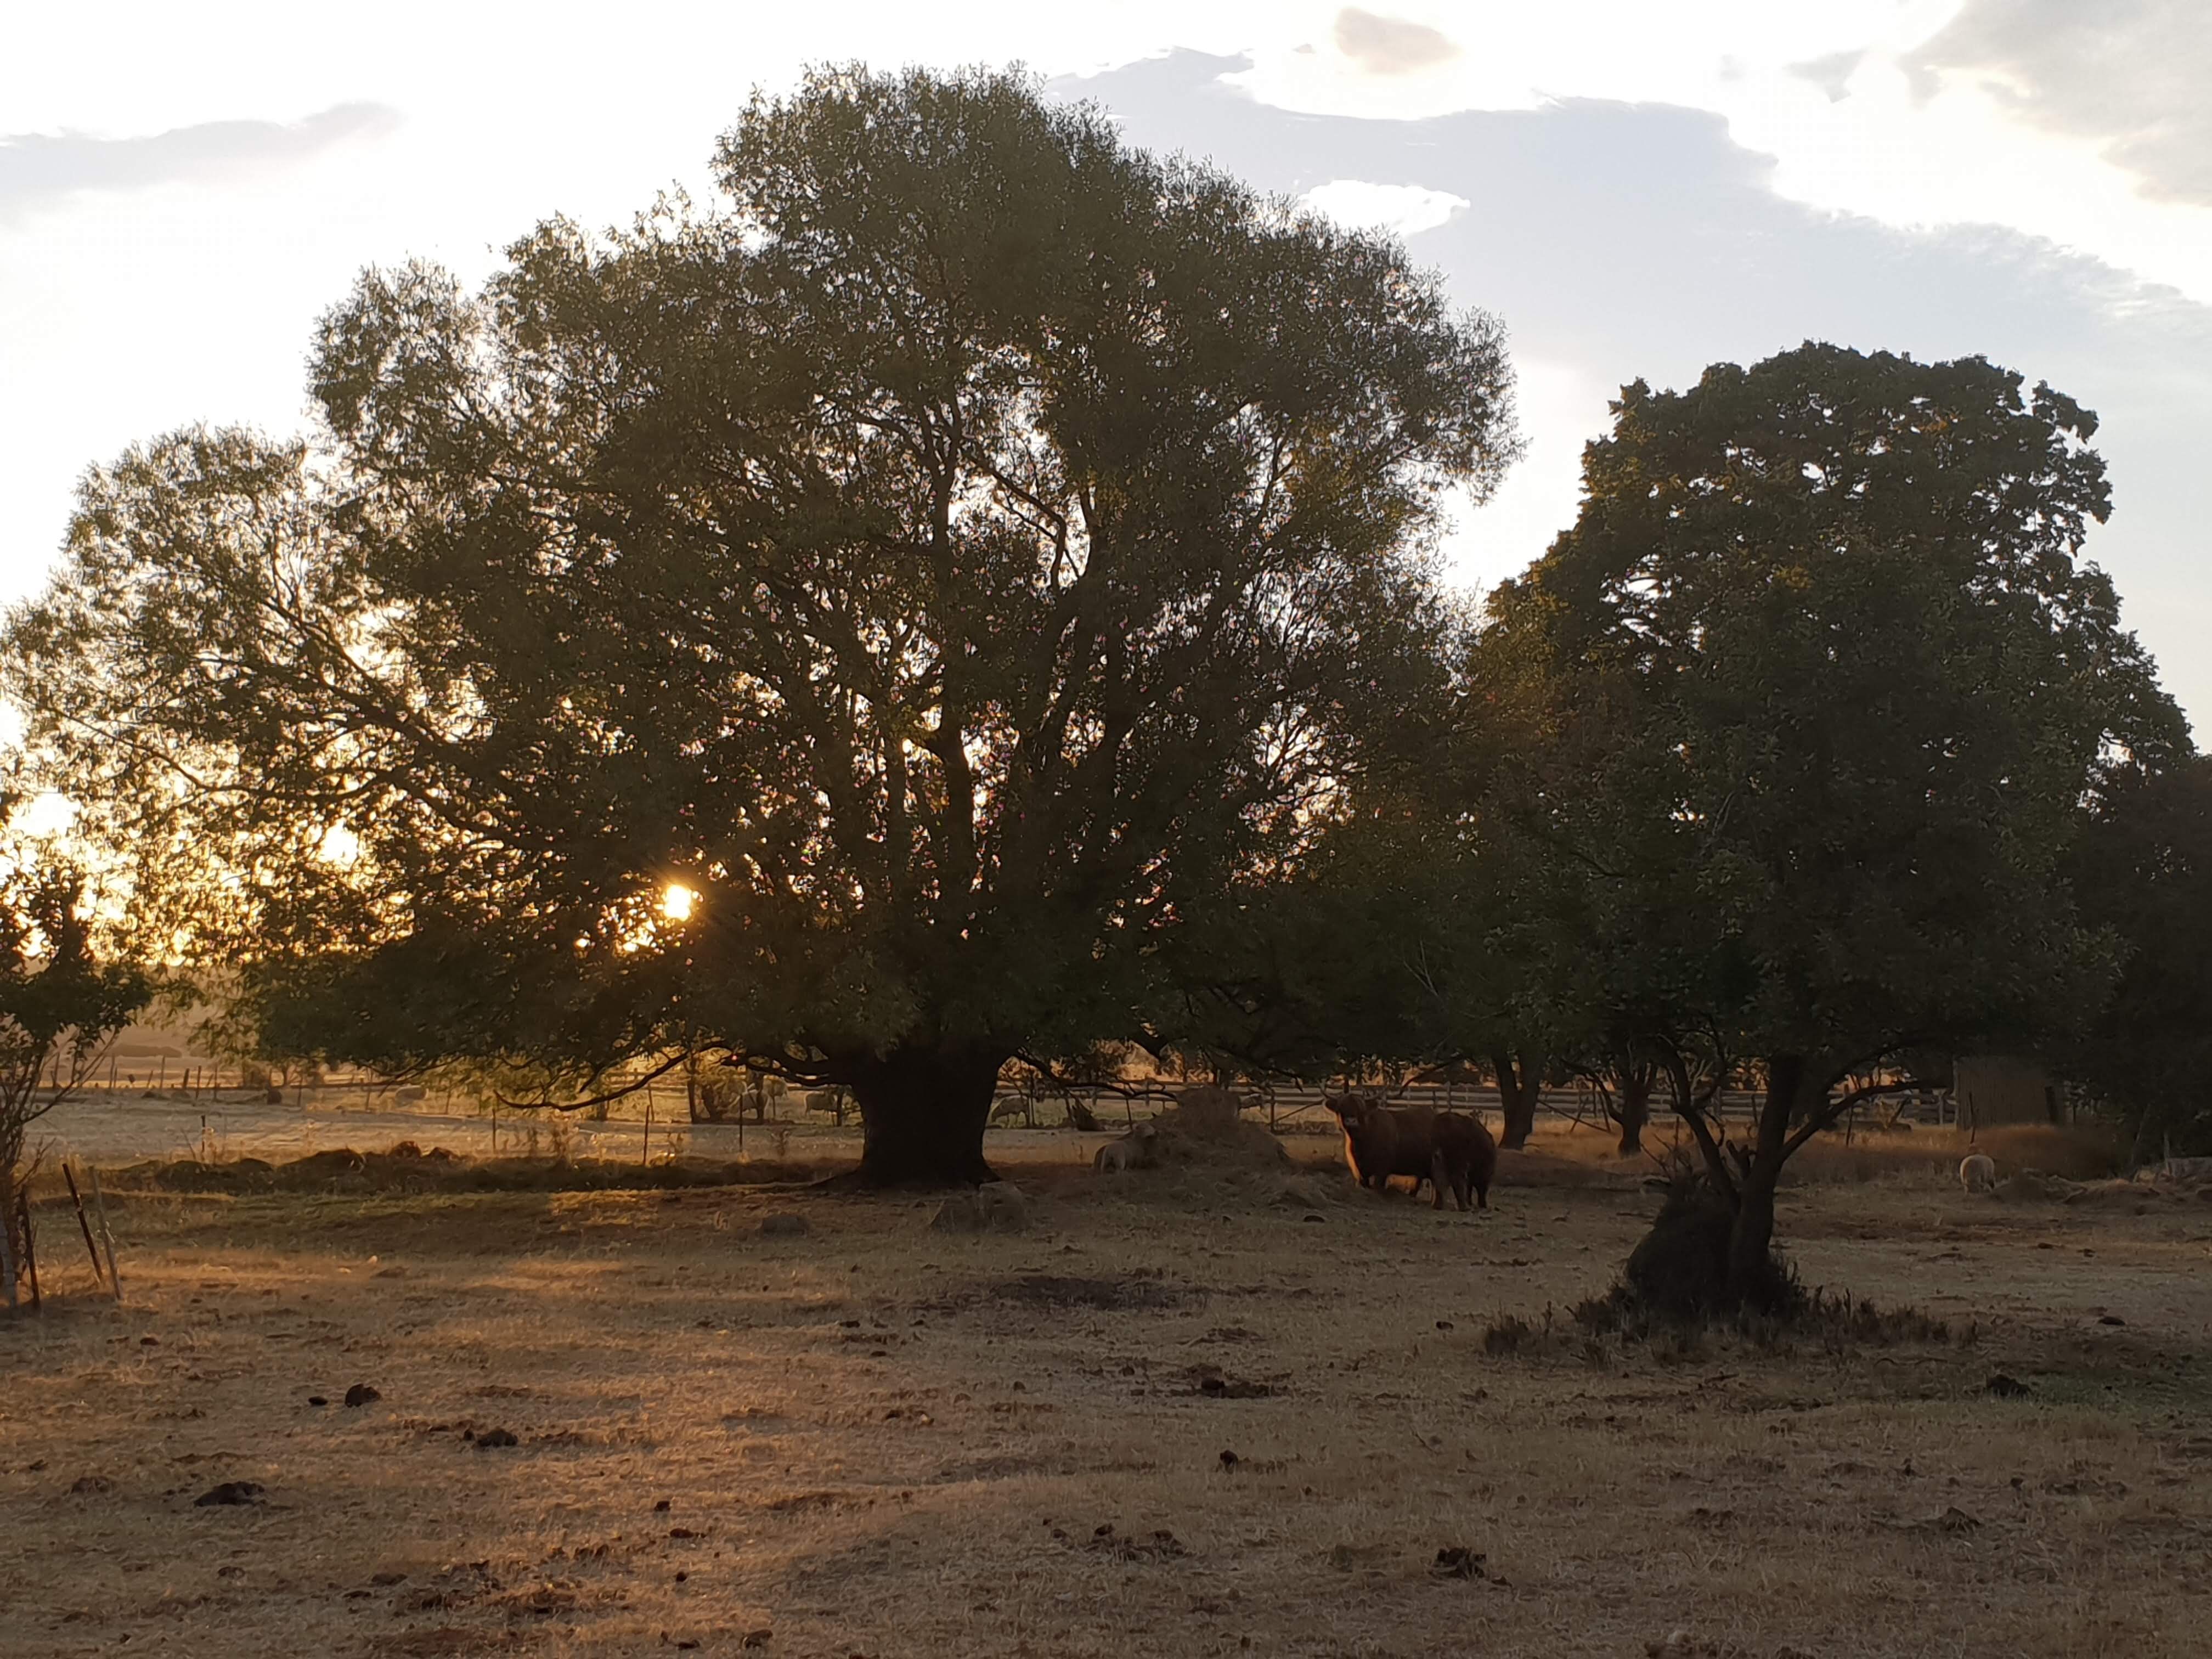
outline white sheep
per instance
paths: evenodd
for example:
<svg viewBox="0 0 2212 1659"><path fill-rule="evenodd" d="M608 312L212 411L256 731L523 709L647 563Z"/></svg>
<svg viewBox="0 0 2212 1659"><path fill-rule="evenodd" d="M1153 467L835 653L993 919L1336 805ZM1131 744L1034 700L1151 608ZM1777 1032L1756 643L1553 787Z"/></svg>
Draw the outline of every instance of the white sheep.
<svg viewBox="0 0 2212 1659"><path fill-rule="evenodd" d="M1101 1173L1152 1168L1157 1157L1154 1143L1158 1131L1149 1122L1136 1124L1127 1133L1100 1146L1094 1158L1094 1167Z"/></svg>
<svg viewBox="0 0 2212 1659"><path fill-rule="evenodd" d="M1996 1169L1993 1159L1986 1154L1974 1153L1964 1158L1959 1167L1958 1174L1962 1188L1970 1193L1993 1191L1996 1182Z"/></svg>

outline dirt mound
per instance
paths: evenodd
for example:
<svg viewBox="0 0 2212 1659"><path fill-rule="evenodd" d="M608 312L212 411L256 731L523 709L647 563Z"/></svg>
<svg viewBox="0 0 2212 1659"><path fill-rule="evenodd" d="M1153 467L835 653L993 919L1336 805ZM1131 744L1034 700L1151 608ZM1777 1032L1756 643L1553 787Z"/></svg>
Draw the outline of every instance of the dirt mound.
<svg viewBox="0 0 2212 1659"><path fill-rule="evenodd" d="M1314 1170L1287 1176L1276 1183L1273 1201L1286 1207L1310 1210L1352 1202L1358 1192L1347 1170Z"/></svg>
<svg viewBox="0 0 2212 1659"><path fill-rule="evenodd" d="M1125 1175L1112 1176L1105 1184L1130 1181L1129 1191L1210 1205L1241 1200L1255 1203L1296 1202L1314 1205L1326 1200L1319 1194L1299 1191L1294 1198L1283 1196L1291 1185L1295 1162L1280 1140L1261 1124L1242 1119L1243 1101L1231 1091L1212 1088L1185 1090L1176 1103L1148 1121L1155 1132L1146 1145L1147 1161Z"/></svg>
<svg viewBox="0 0 2212 1659"><path fill-rule="evenodd" d="M2094 1207L2140 1207L2175 1196L2174 1189L2119 1178L2079 1182L2031 1169L2000 1179L1991 1190L1999 1200L2007 1201L2042 1200Z"/></svg>
<svg viewBox="0 0 2212 1659"><path fill-rule="evenodd" d="M1175 1105L1153 1117L1155 1156L1162 1167L1243 1167L1277 1171L1291 1164L1291 1156L1277 1137L1258 1123L1245 1121L1240 1115L1243 1103L1230 1091L1208 1088L1186 1091Z"/></svg>
<svg viewBox="0 0 2212 1659"><path fill-rule="evenodd" d="M2054 1194L2066 1204L2094 1207L2124 1207L2138 1209L2177 1201L2194 1201L2212 1194L2212 1182L2142 1182L2116 1178L2082 1183L2062 1183L2069 1189Z"/></svg>
<svg viewBox="0 0 2212 1659"><path fill-rule="evenodd" d="M688 1158L644 1166L615 1160L552 1161L517 1158L480 1160L462 1158L440 1146L426 1150L403 1141L385 1152L329 1148L279 1165L249 1157L216 1164L190 1159L142 1163L115 1171L110 1180L116 1189L216 1194L292 1193L347 1194L444 1192L659 1190L810 1181L818 1173L811 1166L773 1160L729 1161Z"/></svg>

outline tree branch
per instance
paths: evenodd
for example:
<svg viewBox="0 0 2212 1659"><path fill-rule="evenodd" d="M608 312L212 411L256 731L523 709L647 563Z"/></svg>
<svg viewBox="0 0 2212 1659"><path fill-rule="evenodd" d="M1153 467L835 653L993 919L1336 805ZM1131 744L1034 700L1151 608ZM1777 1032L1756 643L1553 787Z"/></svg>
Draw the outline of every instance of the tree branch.
<svg viewBox="0 0 2212 1659"><path fill-rule="evenodd" d="M1919 1091L1935 1086L1926 1079L1909 1079L1887 1083L1871 1084L1850 1091L1838 1099L1828 1103L1812 1115L1784 1141L1784 1158L1794 1153L1820 1132L1833 1126L1844 1114L1864 1099L1888 1094Z"/></svg>
<svg viewBox="0 0 2212 1659"><path fill-rule="evenodd" d="M680 1053L639 1079L614 1090L574 1102L557 1102L545 1097L533 1101L513 1099L499 1093L495 1096L502 1108L524 1110L549 1109L568 1112L589 1109L617 1101L648 1087L660 1078L684 1065L691 1055L689 1050Z"/></svg>

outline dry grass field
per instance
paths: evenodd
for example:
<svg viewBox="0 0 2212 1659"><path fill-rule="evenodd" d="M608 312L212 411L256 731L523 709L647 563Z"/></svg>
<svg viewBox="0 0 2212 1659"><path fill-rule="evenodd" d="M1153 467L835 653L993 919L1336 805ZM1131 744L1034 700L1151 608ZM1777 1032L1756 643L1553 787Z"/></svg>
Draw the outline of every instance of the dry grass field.
<svg viewBox="0 0 2212 1659"><path fill-rule="evenodd" d="M1097 1177L1065 1160L1005 1157L1036 1204L1030 1231L964 1237L929 1230L934 1203L741 1186L660 1191L144 1193L116 1204L125 1302L97 1297L68 1211L44 1212L47 1315L0 1326L0 1653L332 1656L732 1654L776 1656L1428 1655L2201 1655L2212 1624L2212 1205L2165 1199L2093 1206L1968 1199L1936 1174L1943 1148L1833 1150L1785 1200L1784 1234L1806 1279L1949 1322L1949 1340L1824 1337L1628 1347L1576 1331L1565 1310L1605 1286L1657 1201L1585 1143L1556 1137L1545 1156L1508 1160L1491 1212L1469 1217L1360 1194L1322 1171ZM258 1503L197 1505L222 1482L258 1484ZM1450 1549L1480 1553L1471 1577L1435 1570ZM763 1236L763 1219L793 1212L808 1231Z"/></svg>

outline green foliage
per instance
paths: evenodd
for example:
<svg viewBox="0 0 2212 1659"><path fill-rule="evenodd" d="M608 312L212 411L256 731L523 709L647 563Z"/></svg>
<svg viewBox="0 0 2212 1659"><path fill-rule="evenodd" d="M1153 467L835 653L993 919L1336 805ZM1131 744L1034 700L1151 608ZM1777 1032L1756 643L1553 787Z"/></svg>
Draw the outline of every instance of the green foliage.
<svg viewBox="0 0 2212 1659"><path fill-rule="evenodd" d="M152 987L142 970L99 960L91 943L92 926L83 907L83 877L70 868L26 867L0 858L0 1121L27 1121L46 1109L33 1096L57 1076L64 1091L76 1084L106 1039L126 1024L150 999Z"/></svg>
<svg viewBox="0 0 2212 1659"><path fill-rule="evenodd" d="M1588 963L1573 958L1580 879L1534 811L1562 757L1546 703L1550 689L1526 641L1455 617L1438 645L1450 668L1449 683L1404 708L1386 750L1370 745L1367 763L1289 874L1239 884L1193 915L1176 942L1174 979L1192 988L1185 1028L1194 1046L1250 1071L1324 1078L1519 1055L1535 1066L1573 1042L1592 1018Z"/></svg>
<svg viewBox="0 0 2212 1659"><path fill-rule="evenodd" d="M1543 641L1577 787L1545 803L1558 839L1582 855L1599 957L1628 975L1607 1000L1661 1037L1705 1029L1737 1055L1801 1057L1807 1103L1845 1075L1921 1045L2020 1038L2100 1004L2114 966L2111 939L2077 915L2062 869L2085 799L2119 756L2153 762L2187 750L2185 730L2134 638L2120 628L2109 580L2077 557L2087 526L2108 509L2093 417L2063 396L1975 358L1937 365L1811 344L1748 368L1717 365L1688 392L1626 388L1611 434L1586 452L1586 501L1577 524L1498 605L1498 625Z"/></svg>
<svg viewBox="0 0 2212 1659"><path fill-rule="evenodd" d="M1016 76L819 73L790 99L756 99L716 153L725 211L668 204L604 240L556 220L524 240L480 295L426 267L371 274L324 322L312 368L328 441L314 449L197 429L146 444L88 478L62 575L7 635L39 744L87 807L86 830L136 862L135 915L180 949L243 958L278 1043L398 1066L469 1054L520 1055L576 1075L675 1042L721 1044L810 1076L854 1076L891 1054L1067 1054L1146 1030L1163 1001L1158 945L1191 908L1294 853L1399 711L1441 683L1426 544L1442 486L1490 487L1512 453L1506 364L1494 322L1454 311L1397 246L1297 215L1205 167L1127 150L1100 112L1048 103ZM670 884L698 895L686 920L662 911Z"/></svg>
<svg viewBox="0 0 2212 1659"><path fill-rule="evenodd" d="M2124 956L2117 990L2087 1028L2063 1031L2049 1049L2051 1062L2127 1125L2138 1158L2212 1153L2212 760L2197 756L2159 771L2129 768L2106 781L2067 868L2085 916L2117 934Z"/></svg>
<svg viewBox="0 0 2212 1659"><path fill-rule="evenodd" d="M146 975L134 966L100 959L82 873L29 839L9 834L0 849L0 1227L7 1228L14 1262L24 1261L15 1221L15 1203L29 1127L86 1080L110 1039L148 1003L154 988ZM0 834L8 832L18 799L0 780Z"/></svg>

